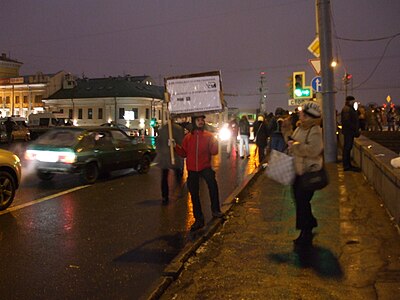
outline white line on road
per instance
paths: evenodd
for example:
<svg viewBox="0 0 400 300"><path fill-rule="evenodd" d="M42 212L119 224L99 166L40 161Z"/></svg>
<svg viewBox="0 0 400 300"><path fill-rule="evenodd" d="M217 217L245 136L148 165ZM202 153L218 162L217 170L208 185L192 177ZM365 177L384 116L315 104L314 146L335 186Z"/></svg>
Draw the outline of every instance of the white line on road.
<svg viewBox="0 0 400 300"><path fill-rule="evenodd" d="M49 200L53 199L60 196L76 191L90 186L91 185L83 185L85 186L81 186L77 187L64 191L51 195L38 199L19 205L11 207L4 211L1 211L0 214L1 215L14 211L36 204Z"/></svg>

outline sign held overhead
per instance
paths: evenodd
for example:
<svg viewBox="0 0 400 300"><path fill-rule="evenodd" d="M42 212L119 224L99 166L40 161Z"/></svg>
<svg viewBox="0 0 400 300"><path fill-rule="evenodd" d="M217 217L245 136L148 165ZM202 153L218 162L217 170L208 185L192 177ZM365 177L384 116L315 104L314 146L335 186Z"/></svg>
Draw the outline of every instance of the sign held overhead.
<svg viewBox="0 0 400 300"><path fill-rule="evenodd" d="M218 112L223 110L223 105L221 77L219 71L217 71L204 73L192 74L175 77L165 78L165 88L169 96L169 105L168 103L169 112L174 115L188 115L198 113Z"/></svg>

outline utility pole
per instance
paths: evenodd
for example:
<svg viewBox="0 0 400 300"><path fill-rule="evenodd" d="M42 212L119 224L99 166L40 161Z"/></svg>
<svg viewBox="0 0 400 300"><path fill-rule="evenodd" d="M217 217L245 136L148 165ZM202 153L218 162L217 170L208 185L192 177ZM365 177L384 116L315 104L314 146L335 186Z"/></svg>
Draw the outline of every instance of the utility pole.
<svg viewBox="0 0 400 300"><path fill-rule="evenodd" d="M259 90L260 94L260 113L262 114L266 114L267 112L266 106L267 96L267 92L268 90L266 86L266 81L265 72L261 72L260 75L260 86Z"/></svg>
<svg viewBox="0 0 400 300"><path fill-rule="evenodd" d="M335 99L334 82L333 69L331 68L332 56L331 20L330 5L330 0L317 0L317 7L318 31L320 43L321 74L322 80L322 95L323 117L324 150L325 162L337 162L337 147L336 124L336 114Z"/></svg>

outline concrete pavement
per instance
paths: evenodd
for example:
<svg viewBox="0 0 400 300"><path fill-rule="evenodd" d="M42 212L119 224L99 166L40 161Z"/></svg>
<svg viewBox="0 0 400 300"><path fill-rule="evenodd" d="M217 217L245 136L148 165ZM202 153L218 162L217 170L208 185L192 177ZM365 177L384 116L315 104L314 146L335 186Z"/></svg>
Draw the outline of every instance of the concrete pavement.
<svg viewBox="0 0 400 300"><path fill-rule="evenodd" d="M257 175L240 194L238 204L233 205L228 213L228 217L221 227L210 225L217 232L211 231L200 241L204 243L193 253L187 252L185 257L178 258L184 262L178 272L166 272L163 283L152 297L164 299L399 299L400 291L400 241L398 229L390 219L378 196L365 180L362 173L344 172L340 164L328 164L330 179L329 187L315 193L312 203L314 213L320 225L315 231L314 245L310 248L294 248L292 240L299 234L295 229L295 212L290 188L279 185L269 179L262 173ZM174 279L174 274L180 276Z"/></svg>

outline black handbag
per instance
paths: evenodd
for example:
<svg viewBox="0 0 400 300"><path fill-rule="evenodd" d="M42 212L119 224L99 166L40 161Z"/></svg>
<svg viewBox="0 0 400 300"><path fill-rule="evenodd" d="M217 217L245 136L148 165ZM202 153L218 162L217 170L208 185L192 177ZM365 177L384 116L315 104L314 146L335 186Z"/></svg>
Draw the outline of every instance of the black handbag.
<svg viewBox="0 0 400 300"><path fill-rule="evenodd" d="M311 172L307 172L300 176L299 179L299 185L303 190L308 191L313 191L322 189L327 186L329 182L328 175L324 166L320 169L321 170Z"/></svg>

